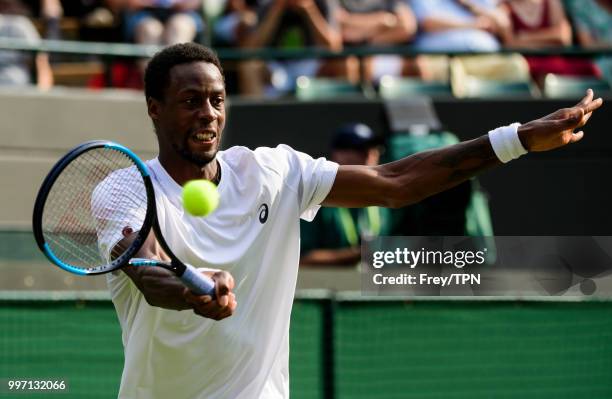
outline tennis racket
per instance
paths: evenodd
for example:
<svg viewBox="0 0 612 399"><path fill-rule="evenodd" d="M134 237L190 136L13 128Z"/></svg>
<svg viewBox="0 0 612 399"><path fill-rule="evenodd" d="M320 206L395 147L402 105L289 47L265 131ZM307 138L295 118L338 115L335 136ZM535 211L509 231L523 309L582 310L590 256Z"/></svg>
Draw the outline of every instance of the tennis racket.
<svg viewBox="0 0 612 399"><path fill-rule="evenodd" d="M192 292L198 295L210 295L214 298L215 287L213 280L203 275L194 267L179 260L171 250L164 239L157 219L155 194L147 166L128 148L110 141L90 141L80 145L69 152L56 163L42 184L36 199L33 215L33 232L39 248L52 263L69 272L81 275L95 275L110 272L125 266L159 266L174 272ZM142 246L152 229L160 245L172 261L167 262L133 257Z"/></svg>

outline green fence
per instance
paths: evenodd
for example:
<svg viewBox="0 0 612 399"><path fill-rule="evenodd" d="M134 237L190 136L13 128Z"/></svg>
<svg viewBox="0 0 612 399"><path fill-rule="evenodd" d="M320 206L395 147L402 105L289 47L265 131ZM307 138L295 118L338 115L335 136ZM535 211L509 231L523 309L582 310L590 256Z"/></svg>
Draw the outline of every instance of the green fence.
<svg viewBox="0 0 612 399"><path fill-rule="evenodd" d="M370 301L326 298L314 299L301 298L295 301L291 325L291 398L376 399L417 398L612 398L612 302L591 302L438 300L434 301ZM68 380L69 392L59 394L7 394L5 388L0 389L0 397L109 398L117 395L123 358L119 326L111 303L107 300L50 299L0 299L0 378L5 385L7 378L43 378L62 377Z"/></svg>

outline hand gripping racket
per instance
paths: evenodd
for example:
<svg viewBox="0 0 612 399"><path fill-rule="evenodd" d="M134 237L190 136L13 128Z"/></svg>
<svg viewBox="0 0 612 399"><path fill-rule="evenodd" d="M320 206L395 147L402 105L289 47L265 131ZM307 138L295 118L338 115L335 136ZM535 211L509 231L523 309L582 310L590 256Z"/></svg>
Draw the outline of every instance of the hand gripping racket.
<svg viewBox="0 0 612 399"><path fill-rule="evenodd" d="M203 275L194 267L180 261L169 248L163 237L157 218L155 194L147 166L128 148L110 141L90 141L77 146L56 163L42 184L36 199L33 215L33 232L39 248L52 263L67 271L81 275L94 275L110 272L127 265L138 266L159 266L174 272L194 294L214 296L215 288L213 280ZM152 229L160 245L170 258L170 262L133 257L141 247Z"/></svg>

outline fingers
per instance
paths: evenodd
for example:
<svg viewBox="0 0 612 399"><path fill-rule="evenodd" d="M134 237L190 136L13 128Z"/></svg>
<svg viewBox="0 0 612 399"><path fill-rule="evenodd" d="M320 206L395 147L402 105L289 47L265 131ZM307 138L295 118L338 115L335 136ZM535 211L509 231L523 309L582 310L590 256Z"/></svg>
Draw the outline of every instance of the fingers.
<svg viewBox="0 0 612 399"><path fill-rule="evenodd" d="M215 282L216 300L213 300L211 296L207 295L199 296L192 293L189 289L185 288L183 294L186 301L193 309L195 313L201 316L217 320L221 320L232 315L236 309L237 305L235 294L231 291L234 287L235 283L233 277L228 272L222 271L213 274L212 277Z"/></svg>
<svg viewBox="0 0 612 399"><path fill-rule="evenodd" d="M584 107L591 102L594 94L592 90L593 89L588 89L585 96L576 106L579 107Z"/></svg>
<svg viewBox="0 0 612 399"><path fill-rule="evenodd" d="M579 123L583 120L584 112L581 108L575 107L570 109L564 110L566 115L563 115L563 118L557 121L559 127L563 129L568 129L577 127Z"/></svg>
<svg viewBox="0 0 612 399"><path fill-rule="evenodd" d="M588 89L585 96L575 107L583 109L585 114L592 112L597 109L603 104L603 100L600 98L593 100L594 93L592 89Z"/></svg>
<svg viewBox="0 0 612 399"><path fill-rule="evenodd" d="M600 97L595 100L592 100L593 96L593 92L591 89L587 89L587 94L577 106L572 109L580 109L583 114L579 123L574 127L581 127L585 125L590 118L593 112L603 105L603 101Z"/></svg>
<svg viewBox="0 0 612 399"><path fill-rule="evenodd" d="M215 282L215 287L217 300L220 306L226 307L229 302L228 295L234 287L234 280L230 273L223 271L219 272L215 273L212 277Z"/></svg>
<svg viewBox="0 0 612 399"><path fill-rule="evenodd" d="M187 288L185 288L183 292L184 299L185 299L187 303L194 307L198 307L202 306L207 305L211 302L212 302L212 297L209 295L198 296L193 293Z"/></svg>
<svg viewBox="0 0 612 399"><path fill-rule="evenodd" d="M227 297L228 298L228 302L227 306L220 308L220 309L217 320L220 320L227 317L231 316L234 312L237 306L237 302L236 301L235 296L233 293L229 293Z"/></svg>
<svg viewBox="0 0 612 399"><path fill-rule="evenodd" d="M576 127L578 127L579 128L584 126L590 118L592 114L593 113L589 113L585 114L580 122Z"/></svg>
<svg viewBox="0 0 612 399"><path fill-rule="evenodd" d="M599 98L595 100L586 105L585 109L585 113L590 113L602 106L603 102L603 98Z"/></svg>
<svg viewBox="0 0 612 399"><path fill-rule="evenodd" d="M211 296L197 296L192 293L186 288L183 293L186 301L192 306L194 313L204 317L216 320L221 320L230 316L233 314L237 306L237 302L234 293L230 293L225 296L227 302L224 306L218 301L212 300Z"/></svg>
<svg viewBox="0 0 612 399"><path fill-rule="evenodd" d="M578 131L580 132L573 133L569 142L572 143L573 143L580 141L584 136L584 132L582 131Z"/></svg>

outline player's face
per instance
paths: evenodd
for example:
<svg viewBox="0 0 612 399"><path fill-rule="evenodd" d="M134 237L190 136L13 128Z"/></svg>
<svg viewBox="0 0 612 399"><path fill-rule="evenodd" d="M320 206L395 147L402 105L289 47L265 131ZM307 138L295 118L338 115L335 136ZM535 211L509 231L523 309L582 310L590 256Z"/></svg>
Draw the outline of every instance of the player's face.
<svg viewBox="0 0 612 399"><path fill-rule="evenodd" d="M175 66L170 71L168 86L165 91L163 101L151 100L149 104L149 113L156 123L156 128L160 145L160 153L177 156L200 167L204 166L213 160L218 150L222 132L225 124L225 84L220 71L214 64L203 62L194 62Z"/></svg>

